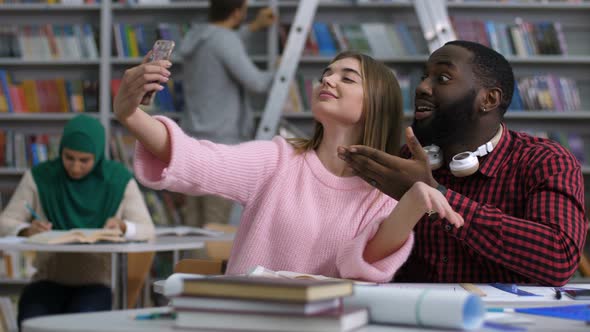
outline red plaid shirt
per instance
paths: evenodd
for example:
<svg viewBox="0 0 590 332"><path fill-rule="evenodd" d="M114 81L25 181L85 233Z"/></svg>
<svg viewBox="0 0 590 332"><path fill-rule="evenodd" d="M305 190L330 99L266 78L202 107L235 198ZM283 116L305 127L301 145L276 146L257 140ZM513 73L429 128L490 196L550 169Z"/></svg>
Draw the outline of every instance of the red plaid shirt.
<svg viewBox="0 0 590 332"><path fill-rule="evenodd" d="M433 172L434 178L448 189L446 196L451 206L464 217L465 225L457 230L444 220L429 221L425 216L415 227L415 246L409 259L396 275L393 281L408 282L538 283L549 285L563 285L569 280L577 268L580 256L583 251L588 225L585 215L584 200L584 183L580 165L570 152L555 142L521 133L504 130L501 140L492 153L480 159L480 170L471 176L460 178L454 177L446 166ZM409 151L405 145L401 156L409 157Z"/></svg>

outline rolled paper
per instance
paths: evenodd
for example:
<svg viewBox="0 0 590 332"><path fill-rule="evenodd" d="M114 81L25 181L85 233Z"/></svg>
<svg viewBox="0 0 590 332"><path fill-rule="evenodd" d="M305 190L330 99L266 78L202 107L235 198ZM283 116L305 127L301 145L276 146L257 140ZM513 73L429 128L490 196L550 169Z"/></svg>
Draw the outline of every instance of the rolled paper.
<svg viewBox="0 0 590 332"><path fill-rule="evenodd" d="M368 286L356 285L354 289L354 295L344 299L344 306L367 307L369 310L370 322L378 324L397 324L470 330L476 329L482 326L484 320L485 310L484 304L480 297L470 293L430 289L402 289L384 286Z"/></svg>

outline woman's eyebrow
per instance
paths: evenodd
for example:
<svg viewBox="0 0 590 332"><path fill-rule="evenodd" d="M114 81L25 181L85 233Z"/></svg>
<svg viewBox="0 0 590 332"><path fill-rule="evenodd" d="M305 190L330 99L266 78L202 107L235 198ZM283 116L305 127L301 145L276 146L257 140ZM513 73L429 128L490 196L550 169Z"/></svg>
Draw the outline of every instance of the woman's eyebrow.
<svg viewBox="0 0 590 332"><path fill-rule="evenodd" d="M360 77L362 77L360 73L356 70L352 68L344 67L346 68L342 68L342 71L346 73L352 73L358 75Z"/></svg>

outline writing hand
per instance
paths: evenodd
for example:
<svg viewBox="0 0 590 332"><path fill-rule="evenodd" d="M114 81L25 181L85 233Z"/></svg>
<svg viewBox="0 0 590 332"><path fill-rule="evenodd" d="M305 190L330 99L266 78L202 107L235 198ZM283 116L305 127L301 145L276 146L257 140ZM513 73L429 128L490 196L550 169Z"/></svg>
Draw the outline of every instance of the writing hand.
<svg viewBox="0 0 590 332"><path fill-rule="evenodd" d="M435 188L438 184L433 178L427 156L422 147L413 133L411 127L406 128L406 140L409 148L413 156L412 159L406 159L388 154L388 153L364 146L339 147L337 152L339 157L346 162L355 174L384 193L398 201L408 189L415 183L421 181Z"/></svg>
<svg viewBox="0 0 590 332"><path fill-rule="evenodd" d="M126 226L125 222L122 219L118 218L112 217L107 220L107 221L104 226L105 229L120 229L123 234L125 234L126 230Z"/></svg>
<svg viewBox="0 0 590 332"><path fill-rule="evenodd" d="M36 219L32 221L30 226L20 231L18 235L19 236L29 237L39 233L40 233L52 230L52 225L50 222L43 220L38 220Z"/></svg>
<svg viewBox="0 0 590 332"><path fill-rule="evenodd" d="M136 111L141 102L144 95L149 92L161 91L164 87L160 84L167 82L171 74L168 68L172 65L170 61L166 60L161 60L149 62L149 53L144 58L141 64L126 70L124 74L117 94L114 99L113 108L115 116L119 121L124 121Z"/></svg>

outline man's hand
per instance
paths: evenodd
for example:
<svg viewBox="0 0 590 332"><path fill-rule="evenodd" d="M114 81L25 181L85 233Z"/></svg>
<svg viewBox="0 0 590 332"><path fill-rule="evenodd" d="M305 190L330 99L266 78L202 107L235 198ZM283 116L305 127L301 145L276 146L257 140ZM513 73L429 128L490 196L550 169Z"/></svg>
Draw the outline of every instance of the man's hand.
<svg viewBox="0 0 590 332"><path fill-rule="evenodd" d="M114 99L113 108L115 116L119 121L123 121L135 112L142 100L144 95L148 92L153 91L160 91L164 88L161 84L167 82L171 73L167 70L172 64L167 60L160 60L148 63L149 53L143 60L142 64L126 70L120 84L119 90Z"/></svg>
<svg viewBox="0 0 590 332"><path fill-rule="evenodd" d="M121 230L122 234L126 234L126 226L125 222L121 219L120 218L110 217L105 224L104 228L107 229L117 229L117 228Z"/></svg>
<svg viewBox="0 0 590 332"><path fill-rule="evenodd" d="M33 220L30 226L21 230L18 234L18 236L29 237L34 235L40 233L48 231L52 229L52 225L50 222L43 220Z"/></svg>
<svg viewBox="0 0 590 332"><path fill-rule="evenodd" d="M438 184L432 175L427 155L418 141L410 126L406 130L406 140L409 148L412 154L412 159L405 159L390 155L384 152L364 146L338 147L338 155L342 160L346 161L356 175L394 199L399 200L414 183L420 181L436 188Z"/></svg>
<svg viewBox="0 0 590 332"><path fill-rule="evenodd" d="M277 18L274 12L271 7L267 7L259 10L256 19L251 23L249 27L252 32L256 32L257 31L268 27L272 25L277 19Z"/></svg>

